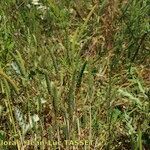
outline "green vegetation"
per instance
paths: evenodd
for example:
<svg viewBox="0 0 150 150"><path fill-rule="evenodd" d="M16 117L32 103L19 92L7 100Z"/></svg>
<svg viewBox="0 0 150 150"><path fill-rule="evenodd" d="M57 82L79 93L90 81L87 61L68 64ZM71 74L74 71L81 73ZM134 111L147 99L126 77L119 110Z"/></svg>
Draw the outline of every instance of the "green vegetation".
<svg viewBox="0 0 150 150"><path fill-rule="evenodd" d="M1 0L0 3L0 149L7 150L34 150L38 149L43 150L47 149L56 150L149 150L150 146L150 33L150 4L149 0L92 0ZM44 140L49 142L40 145ZM27 140L34 143L27 144Z"/></svg>

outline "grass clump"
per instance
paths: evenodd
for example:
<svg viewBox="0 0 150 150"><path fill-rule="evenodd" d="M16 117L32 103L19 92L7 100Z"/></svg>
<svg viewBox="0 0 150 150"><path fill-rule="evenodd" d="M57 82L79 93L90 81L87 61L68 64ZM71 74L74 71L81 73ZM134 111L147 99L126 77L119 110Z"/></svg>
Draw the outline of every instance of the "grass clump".
<svg viewBox="0 0 150 150"><path fill-rule="evenodd" d="M150 146L150 68L150 63L149 8L149 0L118 1L96 0L81 1L65 0L60 1L56 0L10 0L4 1L0 0L0 118L0 149L16 149L20 150L33 149L60 149L69 150L73 149L82 150L98 150L102 149L119 150L148 150Z"/></svg>

